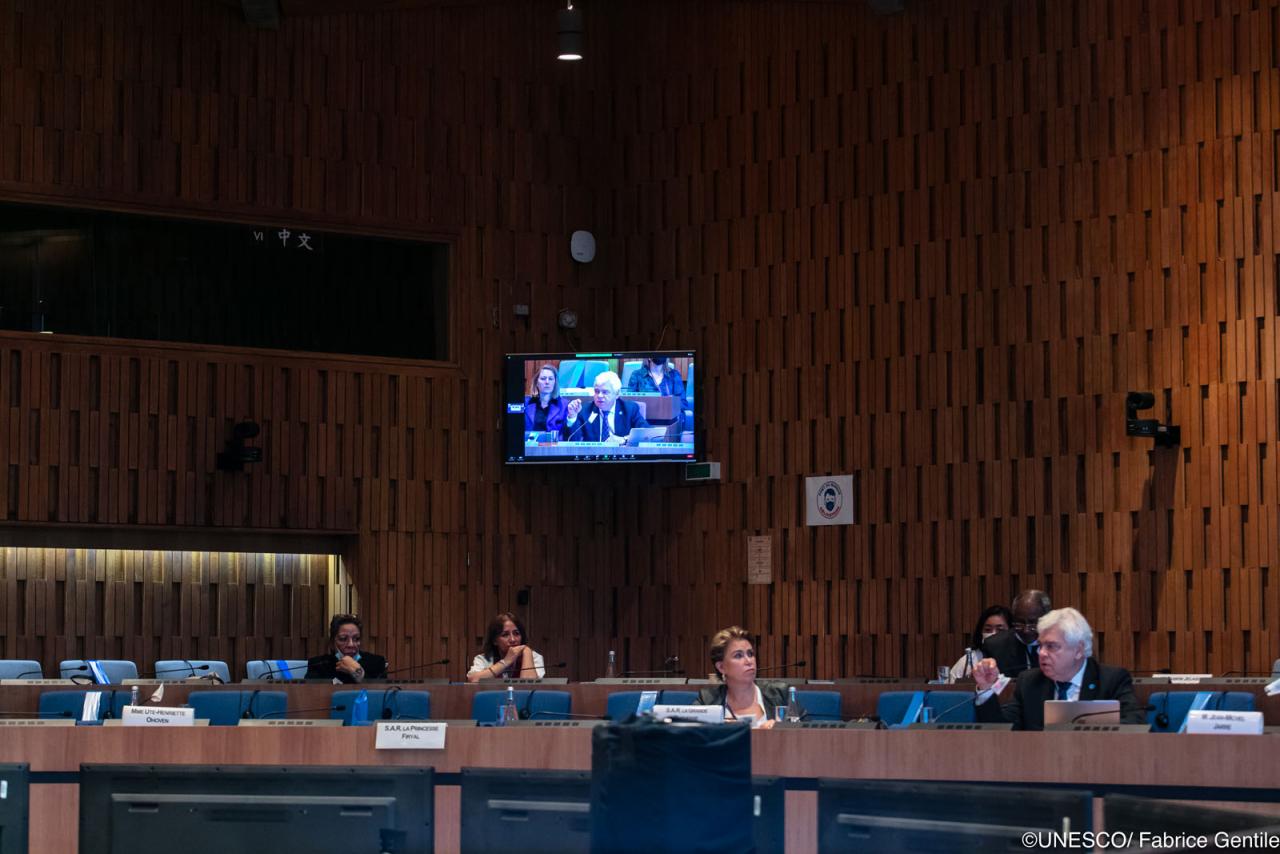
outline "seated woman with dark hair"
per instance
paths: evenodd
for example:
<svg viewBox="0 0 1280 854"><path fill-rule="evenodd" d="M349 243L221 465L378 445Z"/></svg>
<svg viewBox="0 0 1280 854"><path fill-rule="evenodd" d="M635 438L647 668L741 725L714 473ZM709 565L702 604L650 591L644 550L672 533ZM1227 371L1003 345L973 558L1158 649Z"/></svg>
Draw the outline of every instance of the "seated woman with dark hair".
<svg viewBox="0 0 1280 854"><path fill-rule="evenodd" d="M756 656L749 634L741 627L733 626L715 633L709 647L710 657L719 683L704 687L699 692L698 701L699 705L720 705L724 707L726 721L739 719L750 720L754 728L772 728L778 707L786 707L788 700L786 686L775 682L756 682Z"/></svg>
<svg viewBox="0 0 1280 854"><path fill-rule="evenodd" d="M968 650L951 668L952 679L972 678L974 667L983 659L982 645L985 640L1001 632L1009 630L1012 619L1011 611L1003 605L991 605L981 613L971 636Z"/></svg>
<svg viewBox="0 0 1280 854"><path fill-rule="evenodd" d="M544 658L527 644L527 636L521 621L513 613L500 613L490 622L480 653L475 656L471 669L467 674L468 682L476 682L487 679L502 678L543 678L545 674Z"/></svg>
<svg viewBox="0 0 1280 854"><path fill-rule="evenodd" d="M640 368L632 372L628 380L628 392L655 393L665 397L676 397L679 403L673 426L674 431L678 436L683 430L692 429L692 424L686 424L686 411L690 409L686 394L686 387L680 373L665 355L655 354L643 360Z"/></svg>
<svg viewBox="0 0 1280 854"><path fill-rule="evenodd" d="M329 630L330 651L309 659L305 679L334 679L347 684L358 683L366 680L386 678L387 670L386 658L373 653L361 651L362 624L358 616L350 614L338 614L331 619Z"/></svg>
<svg viewBox="0 0 1280 854"><path fill-rule="evenodd" d="M532 392L526 399L524 428L526 432L559 432L564 425L567 404L560 395L557 369L549 364L541 367L536 375Z"/></svg>

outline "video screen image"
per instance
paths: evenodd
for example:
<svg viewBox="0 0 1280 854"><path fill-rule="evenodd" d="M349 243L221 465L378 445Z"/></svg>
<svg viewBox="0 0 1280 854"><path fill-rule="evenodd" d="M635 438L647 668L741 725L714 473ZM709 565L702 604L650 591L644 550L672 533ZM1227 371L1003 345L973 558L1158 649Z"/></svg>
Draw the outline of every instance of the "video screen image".
<svg viewBox="0 0 1280 854"><path fill-rule="evenodd" d="M691 462L701 457L696 442L695 351L688 350L595 353L511 354L506 359L504 391L506 458L507 463L598 462Z"/></svg>

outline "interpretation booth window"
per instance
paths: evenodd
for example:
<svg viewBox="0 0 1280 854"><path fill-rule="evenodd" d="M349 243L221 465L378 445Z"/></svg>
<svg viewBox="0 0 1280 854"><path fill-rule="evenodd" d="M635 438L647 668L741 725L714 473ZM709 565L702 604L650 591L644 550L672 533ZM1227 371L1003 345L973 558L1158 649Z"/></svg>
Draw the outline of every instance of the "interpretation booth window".
<svg viewBox="0 0 1280 854"><path fill-rule="evenodd" d="M449 360L449 245L319 231L288 221L237 224L30 205L0 204L0 329L190 343L433 360Z"/></svg>

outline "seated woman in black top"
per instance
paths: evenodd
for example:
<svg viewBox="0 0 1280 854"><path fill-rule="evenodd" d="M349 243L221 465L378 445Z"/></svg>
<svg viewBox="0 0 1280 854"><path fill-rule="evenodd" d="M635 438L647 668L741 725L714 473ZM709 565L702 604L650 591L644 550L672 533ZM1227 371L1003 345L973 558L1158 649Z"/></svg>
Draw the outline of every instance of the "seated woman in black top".
<svg viewBox="0 0 1280 854"><path fill-rule="evenodd" d="M713 636L710 647L710 657L720 682L701 689L696 702L701 705L722 705L725 710L725 720L750 719L754 728L773 728L777 707L788 705L787 687L778 683L756 681L756 661L754 649L747 631L736 625L722 630Z"/></svg>
<svg viewBox="0 0 1280 854"><path fill-rule="evenodd" d="M370 652L361 652L362 624L357 616L349 614L339 614L332 618L329 629L331 651L309 659L305 679L335 679L348 684L359 683L369 679L383 679L387 673L387 663L383 657Z"/></svg>

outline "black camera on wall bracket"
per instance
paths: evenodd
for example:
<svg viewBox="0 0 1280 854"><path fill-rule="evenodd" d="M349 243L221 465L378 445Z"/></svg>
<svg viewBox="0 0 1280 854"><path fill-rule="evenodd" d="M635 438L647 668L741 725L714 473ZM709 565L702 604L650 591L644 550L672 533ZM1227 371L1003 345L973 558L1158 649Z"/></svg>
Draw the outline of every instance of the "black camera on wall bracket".
<svg viewBox="0 0 1280 854"><path fill-rule="evenodd" d="M1139 411L1152 408L1156 402L1153 393L1129 391L1126 396L1125 407L1125 432L1127 436L1147 437L1154 440L1155 447L1178 447L1180 443L1180 426L1162 424L1156 419L1141 419L1136 416Z"/></svg>
<svg viewBox="0 0 1280 854"><path fill-rule="evenodd" d="M221 471L234 472L243 471L245 464L261 462L263 458L262 448L246 446L245 441L258 436L261 429L256 422L246 421L233 425L231 438L227 440L223 451L217 455L217 468Z"/></svg>

